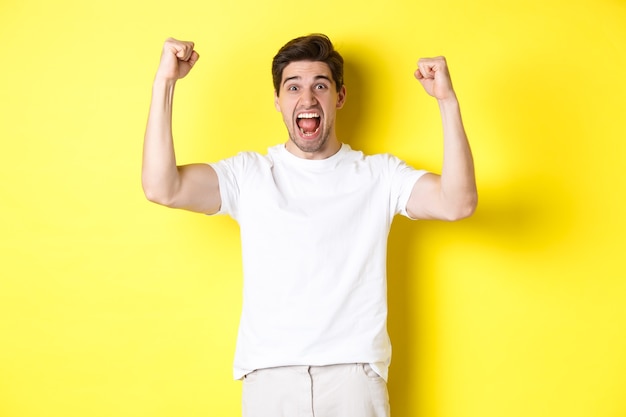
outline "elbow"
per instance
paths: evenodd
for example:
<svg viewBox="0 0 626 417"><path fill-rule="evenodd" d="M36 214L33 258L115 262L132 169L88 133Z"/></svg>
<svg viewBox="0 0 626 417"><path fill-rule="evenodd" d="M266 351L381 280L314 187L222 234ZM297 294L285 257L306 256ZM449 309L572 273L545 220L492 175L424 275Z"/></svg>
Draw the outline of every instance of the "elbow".
<svg viewBox="0 0 626 417"><path fill-rule="evenodd" d="M150 191L144 190L144 194L147 200L150 202L161 205L166 206L168 205L166 200L160 197L158 194L152 193Z"/></svg>
<svg viewBox="0 0 626 417"><path fill-rule="evenodd" d="M452 222L462 220L467 218L471 216L475 213L477 206L478 201L476 193L474 195L468 198L463 202L455 205L455 207L448 212L445 220Z"/></svg>
<svg viewBox="0 0 626 417"><path fill-rule="evenodd" d="M161 205L168 206L168 202L166 198L163 197L163 196L149 188L144 187L144 194L147 200L153 203Z"/></svg>
<svg viewBox="0 0 626 417"><path fill-rule="evenodd" d="M174 207L174 202L169 193L165 191L160 187L154 185L144 179L142 182L142 186L144 194L147 200L153 203L164 206L169 207Z"/></svg>

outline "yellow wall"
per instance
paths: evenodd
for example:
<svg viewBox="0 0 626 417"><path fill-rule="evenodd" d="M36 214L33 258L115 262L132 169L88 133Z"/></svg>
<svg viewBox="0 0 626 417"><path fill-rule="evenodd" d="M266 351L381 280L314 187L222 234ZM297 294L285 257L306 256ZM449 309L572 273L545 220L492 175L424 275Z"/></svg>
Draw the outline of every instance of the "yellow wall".
<svg viewBox="0 0 626 417"><path fill-rule="evenodd" d="M273 106L269 60L284 41L312 31L329 34L346 58L348 102L340 114L340 138L368 152L389 151L418 166L439 170L441 146L437 107L411 76L418 57L439 54L447 55L474 150L481 201L475 217L459 223L396 221L390 237L390 330L394 344L390 391L394 417L619 417L626 416L626 300L624 165L626 154L626 4L623 0L435 1L233 1L86 1L2 0L0 12L0 417L87 417L235 416L239 411L240 384L231 380L231 365L240 305L241 275L238 230L234 221L163 209L144 200L140 185L140 155L152 79L164 39L169 36L194 40L202 57L191 75L177 86L175 129L179 162L216 160L244 149L260 151L285 139L284 127Z"/></svg>

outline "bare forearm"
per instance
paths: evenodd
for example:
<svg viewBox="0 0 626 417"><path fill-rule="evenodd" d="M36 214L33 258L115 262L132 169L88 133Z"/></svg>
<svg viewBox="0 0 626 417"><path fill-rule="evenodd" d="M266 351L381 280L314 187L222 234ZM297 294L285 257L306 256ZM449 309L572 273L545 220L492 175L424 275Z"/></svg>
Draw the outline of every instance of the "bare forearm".
<svg viewBox="0 0 626 417"><path fill-rule="evenodd" d="M172 110L175 82L168 80L161 80L157 78L153 84L152 97L144 141L142 173L142 181L144 192L149 200L166 205L176 189L179 178L174 149L172 133Z"/></svg>
<svg viewBox="0 0 626 417"><path fill-rule="evenodd" d="M417 218L452 220L457 220L467 217L473 213L476 207L477 199L473 160L470 148L461 117L460 106L453 88L445 57L421 58L418 62L418 68L414 74L429 95L437 99L439 105L443 127L444 145L442 175L430 174L424 175L414 186L407 205L407 210L412 217Z"/></svg>
<svg viewBox="0 0 626 417"><path fill-rule="evenodd" d="M176 82L187 75L199 58L199 54L195 51L193 42L168 38L164 44L159 67L153 84L152 97L144 141L142 176L142 182L145 195L150 201L170 207L205 213L216 213L222 205L217 174L213 168L207 164L192 164L177 166L172 135L172 111L174 92Z"/></svg>
<svg viewBox="0 0 626 417"><path fill-rule="evenodd" d="M461 116L459 103L455 96L438 101L442 119L444 140L444 152L441 179L441 192L444 203L453 212L453 217L466 217L473 213L477 202L477 195L473 159L469 143L466 135Z"/></svg>

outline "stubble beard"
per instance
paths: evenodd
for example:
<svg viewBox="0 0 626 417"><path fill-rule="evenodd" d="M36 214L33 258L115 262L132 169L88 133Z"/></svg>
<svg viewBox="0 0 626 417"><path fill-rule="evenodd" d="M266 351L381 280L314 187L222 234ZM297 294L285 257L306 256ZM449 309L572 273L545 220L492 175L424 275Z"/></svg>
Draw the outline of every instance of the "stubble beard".
<svg viewBox="0 0 626 417"><path fill-rule="evenodd" d="M322 132L322 134L318 140L309 142L302 140L295 134L290 133L290 139L295 146L303 152L308 153L314 153L320 151L324 147L328 140L330 133L328 132Z"/></svg>

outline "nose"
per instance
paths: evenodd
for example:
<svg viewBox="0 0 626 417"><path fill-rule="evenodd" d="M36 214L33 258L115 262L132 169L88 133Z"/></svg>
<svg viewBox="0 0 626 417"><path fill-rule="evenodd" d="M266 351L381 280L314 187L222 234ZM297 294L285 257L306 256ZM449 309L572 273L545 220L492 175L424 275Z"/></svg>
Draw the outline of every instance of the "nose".
<svg viewBox="0 0 626 417"><path fill-rule="evenodd" d="M313 91L309 89L304 89L302 95L301 99L302 103L305 107L310 107L317 104L317 100L314 91Z"/></svg>

